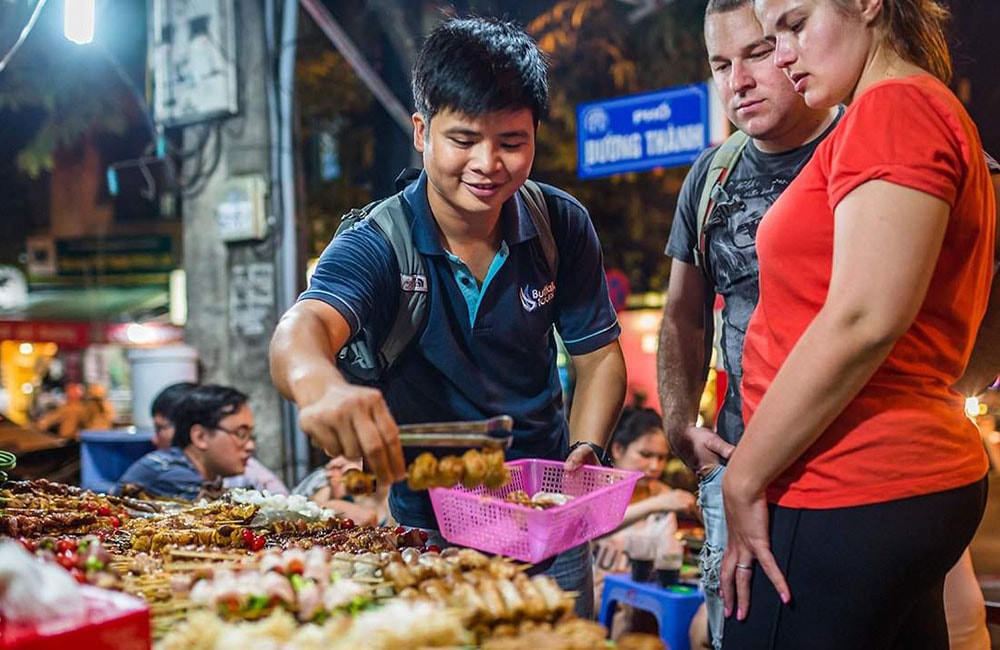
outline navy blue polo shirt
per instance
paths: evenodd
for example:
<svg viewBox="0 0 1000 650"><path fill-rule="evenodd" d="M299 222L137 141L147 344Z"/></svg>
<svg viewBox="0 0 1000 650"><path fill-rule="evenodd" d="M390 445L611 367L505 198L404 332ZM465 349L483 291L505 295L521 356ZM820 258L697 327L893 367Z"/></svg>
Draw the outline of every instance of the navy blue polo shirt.
<svg viewBox="0 0 1000 650"><path fill-rule="evenodd" d="M506 413L514 418L514 443L507 458L565 459L568 447L568 425L562 411L562 393L557 371L553 325L558 329L571 355L587 354L616 340L621 330L608 295L600 245L587 211L575 198L553 187L543 185L559 259L558 272L553 278L531 217L518 194L503 204L500 221L504 242L480 287L465 264L442 248L428 202L426 172L402 193L413 215L412 231L415 247L424 256L428 278L428 315L425 327L379 383L393 416L399 424L482 419ZM332 240L322 255L307 289L298 300L318 299L339 310L355 335L365 323L381 341L395 320L400 288L400 272L389 242L367 222ZM389 491L392 515L403 525L437 528L426 492L413 492L400 482ZM406 449L408 463L422 450Z"/></svg>

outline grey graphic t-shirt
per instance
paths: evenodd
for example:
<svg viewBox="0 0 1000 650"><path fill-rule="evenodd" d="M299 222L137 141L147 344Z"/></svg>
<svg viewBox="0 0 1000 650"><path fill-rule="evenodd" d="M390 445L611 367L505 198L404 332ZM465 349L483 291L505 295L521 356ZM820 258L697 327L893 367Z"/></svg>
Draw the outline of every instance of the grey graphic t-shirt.
<svg viewBox="0 0 1000 650"><path fill-rule="evenodd" d="M706 253L709 282L715 292L724 298L721 339L723 366L728 376L727 390L717 424L717 434L734 445L744 433L740 387L742 376L742 348L747 325L759 297L758 264L755 243L758 226L765 212L808 161L819 142L833 129L832 125L821 136L804 146L777 155L760 152L752 141L748 143L725 185L725 196L716 203L706 225ZM682 187L666 251L667 256L694 265L693 251L697 240L697 209L711 160L717 148L705 150L695 162Z"/></svg>

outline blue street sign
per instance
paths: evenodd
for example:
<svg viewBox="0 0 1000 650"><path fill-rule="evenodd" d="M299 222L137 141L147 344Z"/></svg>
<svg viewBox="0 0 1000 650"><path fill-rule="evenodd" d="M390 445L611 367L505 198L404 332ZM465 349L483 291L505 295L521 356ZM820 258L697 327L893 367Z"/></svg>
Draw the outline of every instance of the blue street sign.
<svg viewBox="0 0 1000 650"><path fill-rule="evenodd" d="M577 107L578 176L584 179L662 167L690 164L710 142L709 91L708 84L704 82L652 92L582 104Z"/></svg>

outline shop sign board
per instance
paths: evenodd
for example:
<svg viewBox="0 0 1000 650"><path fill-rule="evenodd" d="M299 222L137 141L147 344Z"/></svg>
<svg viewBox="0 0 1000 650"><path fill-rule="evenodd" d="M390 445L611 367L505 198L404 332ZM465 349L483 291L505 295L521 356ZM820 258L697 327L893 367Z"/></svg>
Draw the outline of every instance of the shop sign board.
<svg viewBox="0 0 1000 650"><path fill-rule="evenodd" d="M176 267L172 235L148 235L96 238L56 239L56 273L61 276L74 276L99 274L110 275L153 273L168 273Z"/></svg>
<svg viewBox="0 0 1000 650"><path fill-rule="evenodd" d="M577 105L578 178L585 179L606 176L614 174L690 164L711 141L710 107L711 93L707 82L693 84Z"/></svg>
<svg viewBox="0 0 1000 650"><path fill-rule="evenodd" d="M92 324L83 322L33 321L28 320L24 321L9 320L0 322L0 340L7 340L37 342L52 342L62 346L73 348L85 348L95 340L92 336Z"/></svg>

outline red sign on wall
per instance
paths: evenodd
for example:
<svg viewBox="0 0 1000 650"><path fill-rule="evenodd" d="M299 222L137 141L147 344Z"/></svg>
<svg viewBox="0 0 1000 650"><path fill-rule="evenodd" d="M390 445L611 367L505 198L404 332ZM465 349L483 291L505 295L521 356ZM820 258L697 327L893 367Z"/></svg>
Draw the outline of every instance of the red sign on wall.
<svg viewBox="0 0 1000 650"><path fill-rule="evenodd" d="M93 342L101 342L104 338L104 326L83 322L35 321L0 321L0 340L13 340L37 342L53 342L62 346L77 348L85 348ZM92 328L98 328L97 332Z"/></svg>

